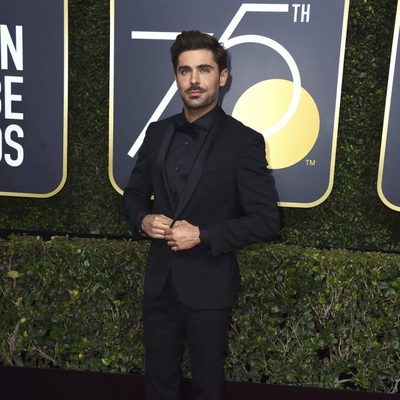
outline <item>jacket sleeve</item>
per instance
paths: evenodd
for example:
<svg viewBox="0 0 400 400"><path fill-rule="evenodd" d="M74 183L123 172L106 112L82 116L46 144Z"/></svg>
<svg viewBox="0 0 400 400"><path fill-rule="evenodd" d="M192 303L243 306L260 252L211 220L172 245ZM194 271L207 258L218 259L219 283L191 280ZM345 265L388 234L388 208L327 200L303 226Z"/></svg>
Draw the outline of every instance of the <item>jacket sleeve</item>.
<svg viewBox="0 0 400 400"><path fill-rule="evenodd" d="M277 196L273 179L265 158L265 143L261 134L251 133L250 142L243 151L237 165L236 173L237 187L243 214L239 218L229 219L223 222L204 226L208 233L208 238L212 254L214 256L233 251L238 248L254 243L270 240L280 230L280 215L277 203Z"/></svg>
<svg viewBox="0 0 400 400"><path fill-rule="evenodd" d="M131 173L128 183L124 191L123 200L123 209L126 217L131 227L134 239L138 240L147 238L140 230L140 224L143 216L151 212L151 196L153 192L150 167L150 157L149 157L151 137L151 124L146 133L146 135L142 145L139 150L137 162Z"/></svg>

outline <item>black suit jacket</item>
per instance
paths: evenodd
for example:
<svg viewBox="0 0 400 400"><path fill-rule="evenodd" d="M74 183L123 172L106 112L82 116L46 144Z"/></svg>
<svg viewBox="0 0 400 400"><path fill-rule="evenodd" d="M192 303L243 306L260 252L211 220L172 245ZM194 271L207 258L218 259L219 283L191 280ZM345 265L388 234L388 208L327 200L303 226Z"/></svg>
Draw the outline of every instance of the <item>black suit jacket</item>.
<svg viewBox="0 0 400 400"><path fill-rule="evenodd" d="M184 191L176 208L173 205L166 178L164 164L170 142L174 133L173 117L150 124L138 156L137 162L124 193L123 206L135 238L142 239L142 234L138 230L141 216L148 213L163 214L175 220L182 219L207 230L209 242L208 249L200 245L188 250L172 252L164 240L152 239L148 257L145 281L145 292L154 296L159 294L170 271L173 284L181 301L188 307L195 309L218 309L232 306L240 281L240 277L234 249L253 243L271 239L279 229L280 223L276 193L272 177L266 166L264 139L261 135L220 110L219 114L210 130L194 163ZM154 204L150 202L154 194Z"/></svg>

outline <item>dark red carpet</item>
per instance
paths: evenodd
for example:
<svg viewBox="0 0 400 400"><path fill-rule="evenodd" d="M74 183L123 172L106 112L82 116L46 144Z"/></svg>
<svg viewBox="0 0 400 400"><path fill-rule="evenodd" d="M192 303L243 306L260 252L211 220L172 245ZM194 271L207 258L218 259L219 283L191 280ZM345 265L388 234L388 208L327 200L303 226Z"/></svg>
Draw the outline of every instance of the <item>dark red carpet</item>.
<svg viewBox="0 0 400 400"><path fill-rule="evenodd" d="M0 400L7 400L125 400L144 400L144 380L142 376L105 373L99 373L53 369L37 369L13 367L0 367ZM227 382L226 387L226 400L392 400L400 398L398 395L375 394L362 392L343 391L289 386L243 383L235 383ZM189 400L190 382L184 381L184 400Z"/></svg>

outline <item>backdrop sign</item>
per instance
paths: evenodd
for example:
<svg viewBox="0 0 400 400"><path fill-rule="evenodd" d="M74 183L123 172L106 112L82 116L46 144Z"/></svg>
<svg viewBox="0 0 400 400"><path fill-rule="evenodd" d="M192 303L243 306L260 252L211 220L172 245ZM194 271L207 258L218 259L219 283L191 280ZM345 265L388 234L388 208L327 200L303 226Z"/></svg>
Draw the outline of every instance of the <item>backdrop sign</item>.
<svg viewBox="0 0 400 400"><path fill-rule="evenodd" d="M60 191L66 179L67 111L67 0L8 0L0 2L0 195L35 197L49 197Z"/></svg>
<svg viewBox="0 0 400 400"><path fill-rule="evenodd" d="M231 81L224 95L222 105L225 111L263 134L266 142L268 160L276 181L280 202L282 206L312 207L325 200L332 189L335 157L342 72L349 0L311 0L295 3L284 1L249 3L234 0L206 1L197 3L172 0L167 2L159 0L135 1L111 0L110 137L110 179L115 189L122 194L149 123L180 111L182 107L174 80L168 49L176 36L182 30L197 29L215 35L231 53Z"/></svg>
<svg viewBox="0 0 400 400"><path fill-rule="evenodd" d="M380 197L384 204L397 211L400 211L400 159L399 155L400 141L400 51L399 47L400 19L400 3L398 3L393 42L390 69L389 74L383 130L377 188Z"/></svg>

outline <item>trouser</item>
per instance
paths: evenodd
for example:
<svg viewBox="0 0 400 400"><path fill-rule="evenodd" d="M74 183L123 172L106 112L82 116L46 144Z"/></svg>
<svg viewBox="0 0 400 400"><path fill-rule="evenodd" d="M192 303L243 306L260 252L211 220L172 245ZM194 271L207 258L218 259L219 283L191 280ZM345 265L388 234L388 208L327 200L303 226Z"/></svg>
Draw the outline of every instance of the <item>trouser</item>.
<svg viewBox="0 0 400 400"><path fill-rule="evenodd" d="M145 364L146 400L179 400L181 396L181 361L184 341L187 337L192 374L192 398L199 400L221 400L223 396L223 372L224 356L226 352L226 338L230 309L210 310L197 310L189 309L180 302L169 278L160 295L155 298L145 293L143 306L144 318Z"/></svg>

